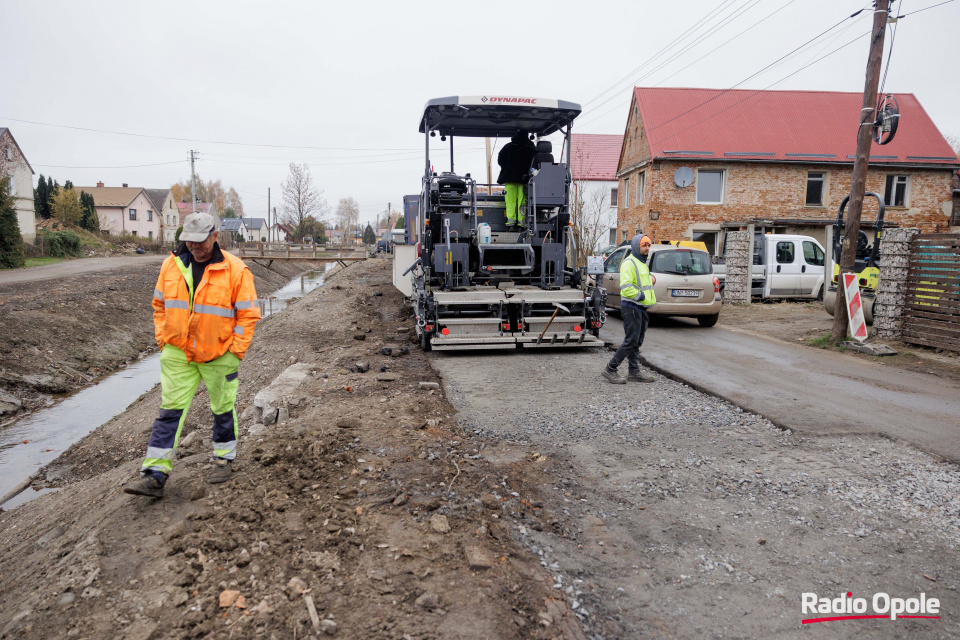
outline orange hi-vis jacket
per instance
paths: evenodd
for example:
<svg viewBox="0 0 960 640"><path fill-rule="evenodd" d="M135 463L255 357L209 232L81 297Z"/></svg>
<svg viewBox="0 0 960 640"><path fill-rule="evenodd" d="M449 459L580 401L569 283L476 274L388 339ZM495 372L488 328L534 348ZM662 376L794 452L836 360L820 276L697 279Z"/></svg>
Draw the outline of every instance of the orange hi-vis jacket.
<svg viewBox="0 0 960 640"><path fill-rule="evenodd" d="M182 350L191 362L209 362L225 354L228 350L242 360L250 344L256 323L261 317L252 273L240 259L215 247L213 260L205 268L201 282L194 286L191 265L192 255L182 246L163 262L152 302L156 340L161 349L167 343Z"/></svg>

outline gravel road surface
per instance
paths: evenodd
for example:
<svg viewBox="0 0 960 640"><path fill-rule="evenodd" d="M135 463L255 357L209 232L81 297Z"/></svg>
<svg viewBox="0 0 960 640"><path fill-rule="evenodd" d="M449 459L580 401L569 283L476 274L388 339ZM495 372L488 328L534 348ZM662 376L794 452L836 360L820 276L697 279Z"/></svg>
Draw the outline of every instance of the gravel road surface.
<svg viewBox="0 0 960 640"><path fill-rule="evenodd" d="M152 255L90 258L71 260L53 264L22 269L0 271L0 285L40 281L88 273L100 272L121 267L134 267L138 265L155 263L159 264L167 257L163 255Z"/></svg>
<svg viewBox="0 0 960 640"><path fill-rule="evenodd" d="M556 578L554 589L565 596L591 636L603 638L676 637L809 638L809 634L833 638L960 637L957 546L960 542L960 473L954 465L878 435L792 432L717 398L661 376L652 384L609 385L598 375L610 352L507 353L502 355L433 353L430 361L439 370L462 427L494 442L483 451L487 460L511 461L537 477L551 497L543 507L557 516L546 523L519 522L515 532ZM832 598L848 591L869 599L878 591L912 598L922 593L941 599L943 619L843 622L802 626L801 594L807 591ZM647 342L646 352L668 349L660 336ZM798 375L792 363L778 377ZM887 414L881 424L897 421L897 414Z"/></svg>

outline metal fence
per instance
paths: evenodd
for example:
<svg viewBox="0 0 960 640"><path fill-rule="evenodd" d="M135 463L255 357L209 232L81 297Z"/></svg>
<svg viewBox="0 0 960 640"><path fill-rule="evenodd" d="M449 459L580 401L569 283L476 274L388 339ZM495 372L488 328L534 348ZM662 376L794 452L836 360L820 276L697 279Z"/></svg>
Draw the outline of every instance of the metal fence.
<svg viewBox="0 0 960 640"><path fill-rule="evenodd" d="M960 352L960 234L925 234L916 236L911 243L911 248L905 305L903 316L903 342Z"/></svg>

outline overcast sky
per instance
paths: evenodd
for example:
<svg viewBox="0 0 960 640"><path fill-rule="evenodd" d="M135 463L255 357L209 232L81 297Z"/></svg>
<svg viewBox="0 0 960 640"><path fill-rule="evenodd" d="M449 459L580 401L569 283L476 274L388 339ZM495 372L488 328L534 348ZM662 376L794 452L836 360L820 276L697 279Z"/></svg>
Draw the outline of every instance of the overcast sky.
<svg viewBox="0 0 960 640"><path fill-rule="evenodd" d="M868 4L857 0L734 0L546 2L269 2L217 1L111 2L0 0L5 55L0 93L0 125L9 127L37 173L79 185L166 187L189 176L189 149L199 150L198 175L240 190L247 215L265 215L269 187L276 207L289 162L307 162L332 211L340 198L352 196L361 204L361 220L371 220L391 202L399 210L403 194L419 193L424 140L417 130L424 102L437 96L490 94L561 98L585 106L573 131L623 134L632 85L730 88ZM900 19L886 84L887 92L914 93L943 134L960 134L957 73L960 2L952 2ZM869 10L845 22L785 61L739 87L862 92L871 15ZM464 140L458 147L457 171L484 173L483 140ZM907 0L895 3L901 16L944 0ZM651 61L656 54L700 23L685 39ZM810 62L853 40L852 44L817 63Z"/></svg>

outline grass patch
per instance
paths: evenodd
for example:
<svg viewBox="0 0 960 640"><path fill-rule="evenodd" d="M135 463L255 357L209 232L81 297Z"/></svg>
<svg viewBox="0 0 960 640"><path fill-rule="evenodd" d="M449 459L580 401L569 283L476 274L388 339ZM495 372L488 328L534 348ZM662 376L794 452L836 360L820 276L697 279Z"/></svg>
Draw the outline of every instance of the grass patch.
<svg viewBox="0 0 960 640"><path fill-rule="evenodd" d="M41 266L63 262L68 260L68 258L50 257L40 257L36 258L26 258L25 268Z"/></svg>
<svg viewBox="0 0 960 640"><path fill-rule="evenodd" d="M830 333L826 333L821 336L807 340L807 344L822 349L836 346L836 342L833 341Z"/></svg>

